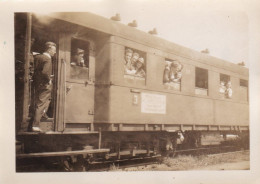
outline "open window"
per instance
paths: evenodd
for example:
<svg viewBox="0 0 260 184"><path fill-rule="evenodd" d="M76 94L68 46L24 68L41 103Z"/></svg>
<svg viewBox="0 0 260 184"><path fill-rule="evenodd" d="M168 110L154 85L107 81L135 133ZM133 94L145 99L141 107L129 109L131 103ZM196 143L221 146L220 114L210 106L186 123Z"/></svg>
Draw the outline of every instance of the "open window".
<svg viewBox="0 0 260 184"><path fill-rule="evenodd" d="M138 50L126 47L125 50L123 62L124 62L124 78L126 78L136 80L145 80L146 74L146 53L143 52Z"/></svg>
<svg viewBox="0 0 260 184"><path fill-rule="evenodd" d="M195 94L204 95L208 95L208 70L201 68L196 67L195 72Z"/></svg>
<svg viewBox="0 0 260 184"><path fill-rule="evenodd" d="M219 93L222 98L232 98L232 88L230 78L230 76L225 74L220 74L220 80L219 89Z"/></svg>
<svg viewBox="0 0 260 184"><path fill-rule="evenodd" d="M179 61L166 59L165 62L165 66L163 74L163 83L166 88L169 89L179 90L179 92L181 88L181 84L182 72L183 66Z"/></svg>
<svg viewBox="0 0 260 184"><path fill-rule="evenodd" d="M73 79L88 79L89 77L89 42L87 41L74 38L72 38L71 43L71 49L70 74L70 78Z"/></svg>
<svg viewBox="0 0 260 184"><path fill-rule="evenodd" d="M248 101L248 81L243 79L240 79L240 90L239 88L240 100L243 101Z"/></svg>

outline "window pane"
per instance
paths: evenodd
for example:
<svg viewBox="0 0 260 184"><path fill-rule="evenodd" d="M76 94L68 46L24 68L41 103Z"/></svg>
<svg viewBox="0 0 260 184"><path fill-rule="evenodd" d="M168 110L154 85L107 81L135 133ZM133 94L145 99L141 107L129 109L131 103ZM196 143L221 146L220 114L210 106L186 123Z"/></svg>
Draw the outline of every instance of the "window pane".
<svg viewBox="0 0 260 184"><path fill-rule="evenodd" d="M240 89L239 95L241 96L239 96L241 101L248 101L248 81L243 79L240 79L240 88L239 91Z"/></svg>
<svg viewBox="0 0 260 184"><path fill-rule="evenodd" d="M124 78L132 80L140 81L138 80L144 81L146 76L146 53L143 52L135 49L129 48L125 48L124 63Z"/></svg>
<svg viewBox="0 0 260 184"><path fill-rule="evenodd" d="M181 86L181 82L182 74L183 65L178 61L174 60L167 60L169 59L165 60L165 66L163 74L163 84L164 84L166 89L169 89L180 90Z"/></svg>
<svg viewBox="0 0 260 184"><path fill-rule="evenodd" d="M221 97L224 98L230 98L232 97L232 93L233 93L231 84L230 77L229 75L221 74L220 75L220 81L219 92Z"/></svg>
<svg viewBox="0 0 260 184"><path fill-rule="evenodd" d="M70 72L70 78L73 79L88 79L89 73L89 42L82 40L72 38L71 43L71 56L70 67L71 65Z"/></svg>
<svg viewBox="0 0 260 184"><path fill-rule="evenodd" d="M199 88L209 89L208 88L208 70L200 68L196 68L195 73L196 79L195 86Z"/></svg>

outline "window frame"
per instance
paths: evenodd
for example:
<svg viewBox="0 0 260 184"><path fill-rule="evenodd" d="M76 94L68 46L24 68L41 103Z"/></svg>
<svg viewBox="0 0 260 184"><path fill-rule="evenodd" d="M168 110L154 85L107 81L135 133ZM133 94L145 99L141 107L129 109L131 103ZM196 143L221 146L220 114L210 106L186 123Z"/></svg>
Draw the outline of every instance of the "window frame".
<svg viewBox="0 0 260 184"><path fill-rule="evenodd" d="M208 69L206 69L199 67L195 67L195 88L207 89L208 91L208 85L209 87L208 80L208 76L209 76L208 73ZM197 71L199 70L204 72L205 71L206 76L205 76L207 79L207 80L205 80L203 81L207 83L203 85L207 86L205 87L201 87L197 86L197 81L198 77L197 76Z"/></svg>
<svg viewBox="0 0 260 184"><path fill-rule="evenodd" d="M69 70L69 74L68 76L70 80L80 81L84 81L89 80L90 76L90 55L91 41L87 40L87 39L75 37L71 37L70 44L70 55ZM88 60L87 61L87 65L85 67L81 66L75 66L71 64L74 56L75 56L78 45L77 47L76 44L77 46L76 42L81 42L80 45L84 45L84 43L87 45L83 47L85 48L80 48L84 50L84 59ZM76 78L72 77L72 68L75 69L79 69L86 70L87 74L86 73L87 77L81 78ZM74 45L73 43L74 41ZM87 54L86 52L87 50Z"/></svg>
<svg viewBox="0 0 260 184"><path fill-rule="evenodd" d="M162 83L165 88L165 89L169 90L180 91L182 90L182 75L181 77L179 81L175 81L165 82L164 79L165 75L165 71L167 66L170 67L170 63L174 63L172 62L176 61L180 64L182 65L181 72L183 69L183 65L179 60L175 59L164 58L164 63L165 67L163 73L163 78ZM182 74L182 72L180 73ZM176 87L177 86L179 87Z"/></svg>
<svg viewBox="0 0 260 184"><path fill-rule="evenodd" d="M146 85L147 77L147 52L146 52L136 49L130 48L132 47L125 46L124 49L124 56L123 61L124 59L123 69L124 67L123 78L126 79L130 79L136 82L137 81L144 81L145 84L143 85ZM127 48L128 49L129 49L133 51L133 53L138 53L139 55L139 59L141 56L144 60L144 63L142 69L144 70L145 74L145 76L144 77L138 76L134 74L127 74L125 70L126 63L124 62L126 62L125 57Z"/></svg>
<svg viewBox="0 0 260 184"><path fill-rule="evenodd" d="M202 68L201 67L195 67L195 81L194 81L195 83L194 83L194 86L195 86L195 91L194 92L196 95L208 96L209 95L209 84L208 84L208 81L209 81L209 72L208 72L208 69ZM205 87L200 87L200 86L198 86L198 78L199 78L199 76L202 76L202 80L203 78L206 78L206 80L205 79L203 81L204 82L204 85ZM198 75L198 72L202 72L203 75ZM203 75L206 75L203 77Z"/></svg>
<svg viewBox="0 0 260 184"><path fill-rule="evenodd" d="M246 100L247 103L249 100L249 85L248 80L242 79L240 79L239 82L239 94L241 92L241 88L245 89L246 88L247 95ZM245 85L241 85L241 83L242 81L246 83L246 87Z"/></svg>

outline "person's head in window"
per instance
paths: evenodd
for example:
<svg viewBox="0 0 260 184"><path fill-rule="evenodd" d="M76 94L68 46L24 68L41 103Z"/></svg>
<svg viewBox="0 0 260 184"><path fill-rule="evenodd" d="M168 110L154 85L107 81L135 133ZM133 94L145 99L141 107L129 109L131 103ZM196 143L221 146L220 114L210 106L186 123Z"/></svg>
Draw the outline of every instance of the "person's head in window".
<svg viewBox="0 0 260 184"><path fill-rule="evenodd" d="M84 50L83 50L79 48L77 50L77 55L82 58L83 58L84 54Z"/></svg>
<svg viewBox="0 0 260 184"><path fill-rule="evenodd" d="M179 82L181 80L182 74L181 75L182 65L177 61L173 61L171 64L170 68L169 79L173 82Z"/></svg>
<svg viewBox="0 0 260 184"><path fill-rule="evenodd" d="M203 88L207 89L205 88L207 88L207 84L205 76L203 74L199 74L196 79L196 87Z"/></svg>
<svg viewBox="0 0 260 184"><path fill-rule="evenodd" d="M170 68L173 73L176 73L181 71L182 69L182 65L177 61L173 61L171 64Z"/></svg>
<svg viewBox="0 0 260 184"><path fill-rule="evenodd" d="M84 55L84 50L83 50L79 48L77 48L77 50L76 54L73 59L73 63L72 61L71 65L76 65L85 67L86 65L85 66Z"/></svg>
<svg viewBox="0 0 260 184"><path fill-rule="evenodd" d="M226 85L226 89L227 87L226 92L226 96L227 98L231 98L232 96L232 90L231 85L231 81L228 81Z"/></svg>
<svg viewBox="0 0 260 184"><path fill-rule="evenodd" d="M225 93L226 89L225 82L224 81L220 81L220 85L219 92L221 93Z"/></svg>
<svg viewBox="0 0 260 184"><path fill-rule="evenodd" d="M227 88L231 88L231 81L228 81L226 85Z"/></svg>
<svg viewBox="0 0 260 184"><path fill-rule="evenodd" d="M179 63L176 70L178 71L176 72L181 72L182 68L183 70L183 65Z"/></svg>
<svg viewBox="0 0 260 184"><path fill-rule="evenodd" d="M138 59L136 63L136 68L137 70L143 67L144 63L144 59L142 57Z"/></svg>
<svg viewBox="0 0 260 184"><path fill-rule="evenodd" d="M139 54L135 52L134 51L132 58L131 57L131 62L133 66L137 63L136 62L139 58Z"/></svg>
<svg viewBox="0 0 260 184"><path fill-rule="evenodd" d="M133 55L133 51L130 49L126 49L125 54L125 62L126 60L125 64L128 63L132 62L131 61L132 55Z"/></svg>
<svg viewBox="0 0 260 184"><path fill-rule="evenodd" d="M135 75L141 77L145 77L145 71L143 69L144 64L144 60L141 56L136 62L136 71Z"/></svg>

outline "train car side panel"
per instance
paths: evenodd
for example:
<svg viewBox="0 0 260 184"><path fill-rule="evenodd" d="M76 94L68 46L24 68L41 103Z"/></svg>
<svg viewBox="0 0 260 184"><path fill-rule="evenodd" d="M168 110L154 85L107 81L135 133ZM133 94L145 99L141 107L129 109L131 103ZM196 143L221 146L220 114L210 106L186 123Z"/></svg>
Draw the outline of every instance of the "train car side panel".
<svg viewBox="0 0 260 184"><path fill-rule="evenodd" d="M221 125L228 125L226 126L235 125L241 125L247 126L249 121L249 115L248 108L248 104L242 103L232 103L234 102L216 100L215 103L215 118L216 124Z"/></svg>
<svg viewBox="0 0 260 184"><path fill-rule="evenodd" d="M95 99L94 114L94 122L97 123L107 123L109 119L110 99L110 92L109 88L111 79L110 70L111 70L111 66L110 65L112 60L111 55L111 47L109 43L105 43L100 49L97 53L96 60L96 67L95 74L96 78L95 85L95 94L94 101Z"/></svg>
<svg viewBox="0 0 260 184"><path fill-rule="evenodd" d="M162 80L163 82L163 72L165 65L164 58L160 56L151 53L147 53L147 56L146 61L147 59L146 68L146 84L147 88L156 90L161 89L163 89Z"/></svg>
<svg viewBox="0 0 260 184"><path fill-rule="evenodd" d="M241 101L239 95L240 88L239 87L239 79L240 78L231 76L230 79L232 87L233 94L232 95L232 101L239 102Z"/></svg>
<svg viewBox="0 0 260 184"><path fill-rule="evenodd" d="M116 86L112 86L110 90L110 116L109 122L114 123L120 123L143 124L188 124L213 124L213 102L211 99L201 98L197 98L189 96L185 96L173 94L161 93L157 93L145 90L132 90L132 88L128 88ZM145 101L144 96L154 102ZM166 101L165 102L160 99L165 97Z"/></svg>
<svg viewBox="0 0 260 184"><path fill-rule="evenodd" d="M79 83L67 83L67 85L71 86L71 90L67 93L66 98L66 105L65 109L66 115L66 123L89 123L93 122L94 98L94 86L92 85L86 85L83 83L77 84Z"/></svg>
<svg viewBox="0 0 260 184"><path fill-rule="evenodd" d="M195 87L194 83L195 85L195 67L191 65L185 64L184 65L183 70L183 74L181 82L181 91L189 94L194 94Z"/></svg>
<svg viewBox="0 0 260 184"><path fill-rule="evenodd" d="M213 71L209 71L209 85L208 83L209 91L209 97L217 99L215 98L219 98L219 81L220 83L219 77L219 73Z"/></svg>

